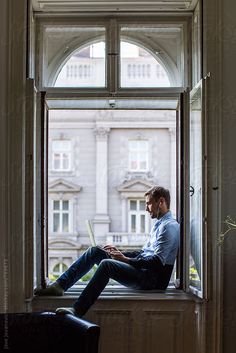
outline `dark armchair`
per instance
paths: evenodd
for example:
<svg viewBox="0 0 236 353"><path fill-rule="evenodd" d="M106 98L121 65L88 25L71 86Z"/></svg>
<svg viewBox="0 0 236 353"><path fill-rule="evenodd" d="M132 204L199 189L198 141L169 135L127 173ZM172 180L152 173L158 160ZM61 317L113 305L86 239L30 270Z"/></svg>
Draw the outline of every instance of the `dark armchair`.
<svg viewBox="0 0 236 353"><path fill-rule="evenodd" d="M97 325L71 315L57 315L52 312L44 312L40 313L18 313L0 314L0 352L28 352L32 353L36 352L45 353L57 353L61 352L66 353L97 353L100 331L100 327Z"/></svg>

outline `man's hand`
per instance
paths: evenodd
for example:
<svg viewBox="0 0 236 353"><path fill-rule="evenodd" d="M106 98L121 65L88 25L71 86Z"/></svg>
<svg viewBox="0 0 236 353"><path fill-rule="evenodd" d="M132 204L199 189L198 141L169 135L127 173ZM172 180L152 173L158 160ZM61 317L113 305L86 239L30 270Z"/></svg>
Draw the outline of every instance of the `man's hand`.
<svg viewBox="0 0 236 353"><path fill-rule="evenodd" d="M116 249L115 249L111 251L110 250L110 254L111 258L122 262L128 263L129 260L130 259L125 256L124 255L122 252Z"/></svg>
<svg viewBox="0 0 236 353"><path fill-rule="evenodd" d="M115 246L111 245L106 245L102 248L109 254L112 252L110 251L119 251Z"/></svg>

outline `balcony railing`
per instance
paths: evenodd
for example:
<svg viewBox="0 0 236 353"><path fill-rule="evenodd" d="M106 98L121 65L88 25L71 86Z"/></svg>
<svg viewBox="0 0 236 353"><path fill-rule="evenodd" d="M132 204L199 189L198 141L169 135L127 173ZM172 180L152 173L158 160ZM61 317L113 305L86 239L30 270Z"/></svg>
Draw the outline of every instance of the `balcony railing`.
<svg viewBox="0 0 236 353"><path fill-rule="evenodd" d="M114 232L110 233L107 233L106 236L106 243L109 244L124 246L138 247L142 247L146 241L149 235L150 234L144 233L130 233L132 232L126 233L116 232L112 233Z"/></svg>

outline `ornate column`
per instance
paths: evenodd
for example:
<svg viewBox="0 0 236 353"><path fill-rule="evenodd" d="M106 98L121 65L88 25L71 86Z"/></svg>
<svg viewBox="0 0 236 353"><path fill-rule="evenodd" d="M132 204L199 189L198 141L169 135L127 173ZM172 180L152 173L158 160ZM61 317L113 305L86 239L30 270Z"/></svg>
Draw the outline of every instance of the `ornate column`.
<svg viewBox="0 0 236 353"><path fill-rule="evenodd" d="M96 213L95 217L93 221L94 225L94 230L95 236L99 243L104 244L105 240L105 236L109 231L109 226L110 220L108 214L108 135L111 128L101 127L96 127L94 131L96 135Z"/></svg>
<svg viewBox="0 0 236 353"><path fill-rule="evenodd" d="M176 132L175 128L169 128L170 140L170 184L171 204L171 208L173 211L173 215L175 218L176 214Z"/></svg>

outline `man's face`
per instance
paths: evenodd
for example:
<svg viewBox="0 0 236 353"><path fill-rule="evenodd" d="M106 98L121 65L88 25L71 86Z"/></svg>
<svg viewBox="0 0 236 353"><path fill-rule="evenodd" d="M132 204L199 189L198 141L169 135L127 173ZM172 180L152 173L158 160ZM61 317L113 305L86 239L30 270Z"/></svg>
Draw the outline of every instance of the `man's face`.
<svg viewBox="0 0 236 353"><path fill-rule="evenodd" d="M159 205L159 200L156 201L151 195L147 195L146 198L146 210L150 215L151 218L160 218L161 214L161 211Z"/></svg>

